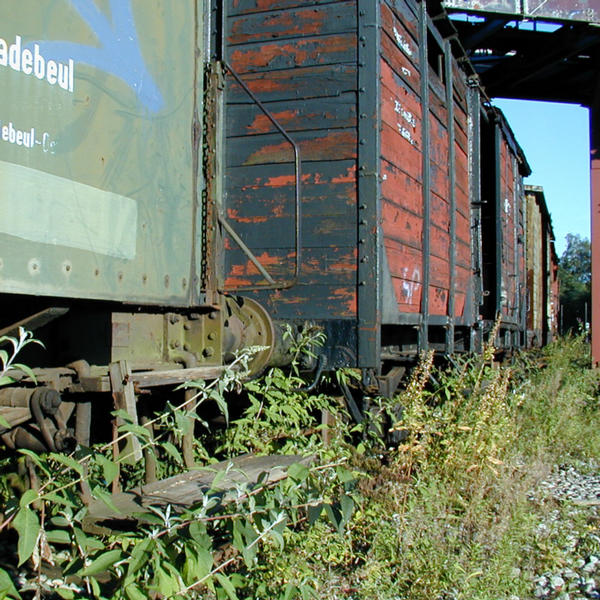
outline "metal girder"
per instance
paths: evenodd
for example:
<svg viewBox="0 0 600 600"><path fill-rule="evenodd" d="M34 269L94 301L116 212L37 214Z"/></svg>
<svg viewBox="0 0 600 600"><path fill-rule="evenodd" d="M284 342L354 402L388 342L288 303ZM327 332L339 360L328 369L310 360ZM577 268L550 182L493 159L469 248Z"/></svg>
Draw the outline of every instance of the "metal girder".
<svg viewBox="0 0 600 600"><path fill-rule="evenodd" d="M506 14L518 18L539 19L546 20L579 21L600 23L600 0L471 0L447 0L443 3L447 10L459 11Z"/></svg>
<svg viewBox="0 0 600 600"><path fill-rule="evenodd" d="M561 78L555 76L565 71L566 62L570 59L577 61L578 55L600 44L600 34L596 32L584 32L564 27L553 33L546 34L544 38L538 39L536 45L520 44L515 55L502 57L500 62L485 72L484 78L487 84L487 90L490 95L505 95L506 89L519 90L525 82L543 82L552 77L554 86L560 87ZM570 65L566 65L567 73Z"/></svg>

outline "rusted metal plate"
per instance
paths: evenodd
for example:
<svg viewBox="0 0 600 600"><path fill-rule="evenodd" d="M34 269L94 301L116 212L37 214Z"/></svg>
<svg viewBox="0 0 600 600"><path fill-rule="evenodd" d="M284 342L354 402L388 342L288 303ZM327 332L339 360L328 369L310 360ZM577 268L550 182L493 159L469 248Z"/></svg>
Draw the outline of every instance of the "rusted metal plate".
<svg viewBox="0 0 600 600"><path fill-rule="evenodd" d="M237 497L237 489L243 489L249 492L259 483L264 486L275 483L287 477L287 470L290 465L297 463L307 464L311 462L311 457L291 456L242 456L155 482L130 491L112 495L111 501L116 510L111 509L104 501L96 500L91 503L82 526L87 532L105 534L115 531L129 530L144 521L143 511L149 507L162 507L169 506L176 513L202 502L207 494L212 497L218 498L221 505L227 504ZM213 482L218 474L222 475L219 482L213 489Z"/></svg>
<svg viewBox="0 0 600 600"><path fill-rule="evenodd" d="M600 23L600 0L463 0L446 0L442 3L449 9L470 12L479 12L507 14L519 17L536 18L547 20L570 20Z"/></svg>

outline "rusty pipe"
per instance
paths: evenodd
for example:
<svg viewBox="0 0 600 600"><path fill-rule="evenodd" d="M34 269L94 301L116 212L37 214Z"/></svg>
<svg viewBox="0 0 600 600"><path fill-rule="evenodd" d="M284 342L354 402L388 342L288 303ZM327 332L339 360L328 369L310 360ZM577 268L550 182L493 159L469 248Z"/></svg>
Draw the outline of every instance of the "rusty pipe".
<svg viewBox="0 0 600 600"><path fill-rule="evenodd" d="M90 443L91 420L92 416L92 408L91 401L84 401L77 404L76 414L75 433L77 441L81 446L89 447Z"/></svg>
<svg viewBox="0 0 600 600"><path fill-rule="evenodd" d="M42 434L45 443L48 449L56 452L56 447L53 434L49 426L49 421L44 417L44 412L48 412L48 408L55 410L53 399L48 396L50 395L37 394L33 393L30 402L31 412ZM54 393L57 395L60 403L60 398L57 392Z"/></svg>
<svg viewBox="0 0 600 600"><path fill-rule="evenodd" d="M17 427L3 437L7 437L10 439L13 448L23 448L31 450L38 453L46 452L47 449L44 443L30 431L22 427Z"/></svg>

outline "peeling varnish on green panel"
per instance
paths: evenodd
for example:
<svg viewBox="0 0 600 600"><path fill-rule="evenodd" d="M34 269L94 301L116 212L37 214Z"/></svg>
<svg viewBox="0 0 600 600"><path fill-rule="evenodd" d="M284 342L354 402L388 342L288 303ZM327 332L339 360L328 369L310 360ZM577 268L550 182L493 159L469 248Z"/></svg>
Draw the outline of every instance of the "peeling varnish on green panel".
<svg viewBox="0 0 600 600"><path fill-rule="evenodd" d="M0 233L6 234L30 241L57 246L64 246L122 259L135 259L136 245L138 208L135 200L34 169L6 162L0 160Z"/></svg>

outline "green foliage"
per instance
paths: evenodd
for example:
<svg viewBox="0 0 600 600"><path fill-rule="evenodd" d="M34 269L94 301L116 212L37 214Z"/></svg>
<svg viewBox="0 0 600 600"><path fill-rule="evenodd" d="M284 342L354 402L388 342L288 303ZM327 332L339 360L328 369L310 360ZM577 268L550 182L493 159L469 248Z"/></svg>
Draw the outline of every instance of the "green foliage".
<svg viewBox="0 0 600 600"><path fill-rule="evenodd" d="M224 440L218 451L231 455L247 452L266 454L279 453L312 452L320 443L319 428L315 421L316 411L327 410L334 414L339 414L341 408L331 399L322 394L314 395L303 393L300 389L305 383L300 377L288 374L278 368L273 368L261 379L248 382L243 386L250 403L241 417L233 421L225 433Z"/></svg>
<svg viewBox="0 0 600 600"><path fill-rule="evenodd" d="M591 246L589 240L576 234L567 234L567 246L559 262L560 296L560 301L563 311L563 331L578 331L586 318L586 304L587 306L587 318L590 319L591 309Z"/></svg>
<svg viewBox="0 0 600 600"><path fill-rule="evenodd" d="M140 507L138 529L113 535L98 535L86 532L84 522L89 509L78 492L78 484L85 481L93 497L116 511L107 486L125 472L130 487L141 480L141 466L126 467L123 454L114 460L111 443L91 449L79 448L73 455L20 451L38 475L40 485L8 503L3 529L10 523L18 535L17 553L18 566L29 565L40 593L56 593L65 598L84 597L136 600L147 597L232 599L250 597L259 587L255 575L259 570L259 555L266 550L274 556L282 553L292 532L304 528L309 513L312 524L326 518L330 529L342 535L355 507L351 494L353 475L343 467L344 457L327 465L291 464L288 478L274 485L264 479L255 487L239 484L232 494L233 502L221 503L218 486L225 472L216 474L212 487L197 505L184 508ZM243 392L250 401L245 413L225 430L219 443L226 455L249 451L306 453L323 449L318 433L321 408L334 409L337 402L301 391L304 382L299 375L299 361L303 353L316 347L323 339L317 331L309 338L305 336L291 342L292 376L274 368L261 379L245 380L253 349L239 355L216 382L194 382L185 386L195 392L179 405L170 405L154 418L157 433L153 438L146 427L135 425L125 411L117 411L112 415L121 419L117 440L136 437L142 447L160 459L162 475L180 473L184 462L178 448L192 421L208 427L198 410L204 403L214 403L228 421L227 397L232 391ZM283 586L276 598L314 598L314 588L309 581ZM19 597L8 571L0 571L2 597ZM39 579L39 569L50 563L61 576L53 579ZM196 456L207 454L196 440Z"/></svg>
<svg viewBox="0 0 600 600"><path fill-rule="evenodd" d="M578 234L567 234L566 238L567 246L560 259L560 265L563 271L572 275L575 280L583 284L589 284L591 281L591 246L590 242L587 238L583 238Z"/></svg>
<svg viewBox="0 0 600 600"><path fill-rule="evenodd" d="M154 440L123 413L119 437L136 436L144 449L153 451L164 475L183 471L180 445L192 418L203 428L202 406L212 403L225 413L229 425L196 441L196 458L209 455L201 439L217 448L217 458L246 452L299 454L313 457L289 466L288 477L272 485L263 477L255 488L239 483L225 504L217 487L226 473L217 474L211 489L192 507L141 507L141 524L134 530L107 536L84 531L87 509L76 487L85 478L94 497L112 506L107 486L123 472L135 482L140 475L139 466L125 472L125 466L113 459L110 444L70 455L22 453L35 466L41 485L7 504L5 526L10 520L18 536L18 563L31 568L32 585L48 595L136 600L143 598L270 599L284 600L318 598L438 600L452 596L465 600L532 596L532 576L558 563L564 535L540 537L536 526L551 507L530 502L529 493L556 462L587 460L600 454L600 435L597 430L599 375L590 369L589 350L582 337L562 339L536 356L524 355L501 367L494 362L494 346L488 343L482 356L462 356L451 367L435 368L432 353L424 354L395 400L369 399L375 413L394 415L402 405L405 416L390 427L404 439L397 448L385 450L374 434L382 425L377 416L358 427L351 426L338 398L304 391L297 343L314 354L320 337L291 341L292 374L273 368L262 377L246 382L240 369L250 357L241 355L219 381L193 383L195 394L180 405L170 405L153 420L158 430ZM0 572L0 597L18 598L14 567ZM326 411L336 421L335 432L324 444L320 411ZM234 411L225 401L236 390L246 401L245 409ZM39 568L53 562L53 579L39 578ZM342 372L336 376L353 380L354 372Z"/></svg>
<svg viewBox="0 0 600 600"><path fill-rule="evenodd" d="M20 363L15 362L16 357L23 348L29 344L33 343L43 345L40 341L33 338L32 333L26 330L22 327L19 327L19 338L8 336L0 336L0 386L6 385L15 382L14 377L9 373L10 371L21 372L32 379L35 383L36 380L35 375L29 367ZM9 352L1 348L9 343L12 347L12 351Z"/></svg>
<svg viewBox="0 0 600 600"><path fill-rule="evenodd" d="M550 503L533 504L529 497L541 477L557 462L587 460L600 454L600 436L597 429L599 375L589 369L589 350L582 337L564 339L547 348L542 356L519 356L510 364L499 366L494 361L494 348L490 343L482 356L461 356L453 367L436 369L426 354L395 401L404 405L404 418L393 427L406 435L401 446L378 457L368 453L351 455L349 467L355 476L351 496L355 508L341 536L320 519L312 529L290 531L286 554L276 555L263 550L262 565L263 581L260 598L276 597L283 585L310 581L320 598L370 598L424 600L453 597L466 600L533 596L533 577L555 566L564 552L565 535L541 538L537 527L549 511L558 510L566 518L567 508Z"/></svg>
<svg viewBox="0 0 600 600"><path fill-rule="evenodd" d="M16 588L10 576L5 570L0 568L0 598L8 598L20 600L21 597Z"/></svg>

